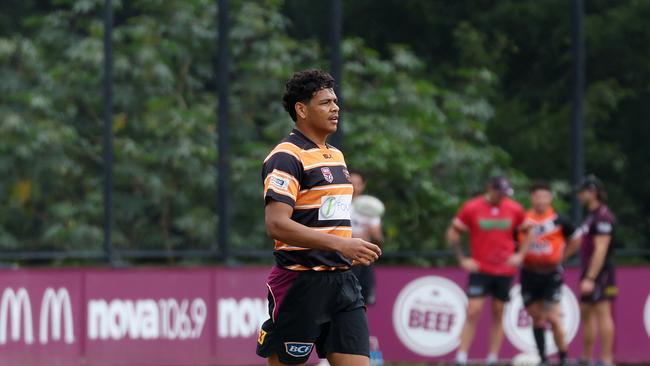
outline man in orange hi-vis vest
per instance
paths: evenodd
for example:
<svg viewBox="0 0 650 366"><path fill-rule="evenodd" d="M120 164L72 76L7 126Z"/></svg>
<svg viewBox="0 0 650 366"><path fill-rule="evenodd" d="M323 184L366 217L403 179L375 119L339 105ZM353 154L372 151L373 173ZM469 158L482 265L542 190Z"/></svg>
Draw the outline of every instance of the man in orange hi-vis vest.
<svg viewBox="0 0 650 366"><path fill-rule="evenodd" d="M520 242L527 240L529 244L521 273L521 282L523 302L528 312L533 319L533 334L539 353L542 365L546 365L545 328L548 322L552 330L554 339L559 351L560 365L566 365L567 360L567 346L561 322L561 317L559 305L563 281L561 264L563 259L567 241L576 242L580 240L580 231L565 217L556 213L552 205L553 196L550 186L544 182L537 182L530 189L531 208L526 214L526 218L522 226L523 230Z"/></svg>

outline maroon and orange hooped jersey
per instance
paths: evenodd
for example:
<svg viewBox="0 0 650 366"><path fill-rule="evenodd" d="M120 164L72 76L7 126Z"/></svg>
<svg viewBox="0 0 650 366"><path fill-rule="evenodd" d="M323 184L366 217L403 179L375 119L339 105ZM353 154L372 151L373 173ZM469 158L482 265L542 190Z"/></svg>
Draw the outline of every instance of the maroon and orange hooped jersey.
<svg viewBox="0 0 650 366"><path fill-rule="evenodd" d="M262 172L265 202L278 201L292 206L294 210L291 219L312 229L333 235L349 238L352 233L350 217L353 188L343 155L341 151L329 145L319 146L295 128L288 137L275 147L264 161ZM293 270L313 270L318 271L346 269L352 265L351 261L337 252L323 251L295 246L276 240L274 253L277 264L281 267Z"/></svg>

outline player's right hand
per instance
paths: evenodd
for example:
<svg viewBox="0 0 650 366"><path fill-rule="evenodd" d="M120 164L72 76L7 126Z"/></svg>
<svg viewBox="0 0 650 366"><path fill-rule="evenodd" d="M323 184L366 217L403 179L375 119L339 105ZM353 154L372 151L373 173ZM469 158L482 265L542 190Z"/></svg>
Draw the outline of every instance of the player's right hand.
<svg viewBox="0 0 650 366"><path fill-rule="evenodd" d="M467 257L460 260L460 264L461 268L468 272L472 273L480 271L479 270L479 265L477 261L476 261L472 258L467 258Z"/></svg>
<svg viewBox="0 0 650 366"><path fill-rule="evenodd" d="M378 259L381 254L381 249L376 245L359 238L352 238L344 240L345 241L338 250L343 256L352 260L356 264L370 265Z"/></svg>

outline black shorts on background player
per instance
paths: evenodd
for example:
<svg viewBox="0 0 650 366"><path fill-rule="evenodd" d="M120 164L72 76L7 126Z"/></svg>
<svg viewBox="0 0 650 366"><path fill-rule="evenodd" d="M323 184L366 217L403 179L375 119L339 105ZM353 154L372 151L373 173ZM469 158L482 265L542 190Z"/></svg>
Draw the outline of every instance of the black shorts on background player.
<svg viewBox="0 0 650 366"><path fill-rule="evenodd" d="M490 296L504 302L508 302L510 298L509 294L512 283L512 276L501 276L482 273L471 273L469 277L469 281L467 293L468 297L483 297Z"/></svg>
<svg viewBox="0 0 650 366"><path fill-rule="evenodd" d="M544 301L548 303L556 303L560 301L561 297L561 291L563 283L562 276L559 270L552 271L547 273L534 271L527 269L522 269L521 274L521 293L525 307L527 307L533 303L539 301Z"/></svg>
<svg viewBox="0 0 650 366"><path fill-rule="evenodd" d="M615 271L612 265L606 265L594 281L594 289L592 293L585 295L581 295L580 302L593 303L605 300L611 300L615 299L618 293L618 289L616 285L615 276ZM581 280L585 278L585 273L581 273Z"/></svg>
<svg viewBox="0 0 650 366"><path fill-rule="evenodd" d="M307 361L314 347L321 358L330 353L369 355L369 334L365 309L358 280L351 271L318 272L314 271L290 271L276 266L269 277L269 311L271 318L264 323L258 339L257 354L263 357L270 357L273 353L277 354L280 361L285 364L299 364Z"/></svg>

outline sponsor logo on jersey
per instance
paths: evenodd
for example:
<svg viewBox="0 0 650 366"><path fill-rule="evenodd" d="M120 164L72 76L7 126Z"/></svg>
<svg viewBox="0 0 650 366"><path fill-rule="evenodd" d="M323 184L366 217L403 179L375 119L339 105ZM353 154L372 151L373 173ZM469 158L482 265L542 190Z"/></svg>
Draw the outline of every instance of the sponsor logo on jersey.
<svg viewBox="0 0 650 366"><path fill-rule="evenodd" d="M595 225L597 226L597 231L600 233L604 234L608 234L612 232L612 224L608 222L599 222Z"/></svg>
<svg viewBox="0 0 650 366"><path fill-rule="evenodd" d="M291 342L285 342L286 353L294 357L303 357L307 356L311 353L314 343Z"/></svg>
<svg viewBox="0 0 650 366"><path fill-rule="evenodd" d="M270 177L270 185L274 187L283 191L287 191L289 187L289 180L287 179L274 174L273 173Z"/></svg>
<svg viewBox="0 0 650 366"><path fill-rule="evenodd" d="M350 220L352 205L352 199L351 195L334 195L330 196L325 196L321 198L321 206L319 210L319 220Z"/></svg>
<svg viewBox="0 0 650 366"><path fill-rule="evenodd" d="M327 182L332 183L334 179L333 175L329 167L322 167L321 170L323 176Z"/></svg>
<svg viewBox="0 0 650 366"><path fill-rule="evenodd" d="M479 228L486 230L506 230L511 228L512 223L511 219L485 219L481 218L479 221Z"/></svg>

